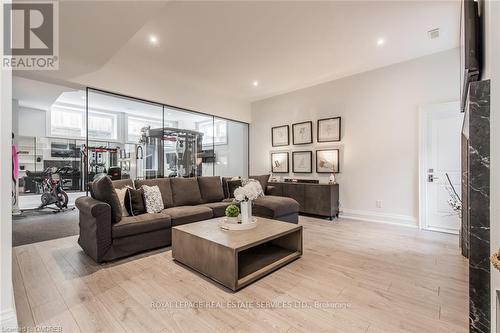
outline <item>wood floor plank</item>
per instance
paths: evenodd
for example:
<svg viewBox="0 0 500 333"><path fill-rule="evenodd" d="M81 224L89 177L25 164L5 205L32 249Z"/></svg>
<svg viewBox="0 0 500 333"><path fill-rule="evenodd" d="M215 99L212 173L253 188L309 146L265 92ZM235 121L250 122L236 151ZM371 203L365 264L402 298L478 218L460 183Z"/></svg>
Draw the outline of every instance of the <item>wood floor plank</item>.
<svg viewBox="0 0 500 333"><path fill-rule="evenodd" d="M74 236L15 248L13 261L14 289L20 322L25 326L47 324L63 326L65 332L308 332L467 332L468 302L468 280L467 261L460 256L457 236L389 225L339 219L338 223L302 216L300 222L304 228L304 253L303 257L235 293L230 292L212 281L173 261L169 247L111 263L98 265L81 251Z"/></svg>

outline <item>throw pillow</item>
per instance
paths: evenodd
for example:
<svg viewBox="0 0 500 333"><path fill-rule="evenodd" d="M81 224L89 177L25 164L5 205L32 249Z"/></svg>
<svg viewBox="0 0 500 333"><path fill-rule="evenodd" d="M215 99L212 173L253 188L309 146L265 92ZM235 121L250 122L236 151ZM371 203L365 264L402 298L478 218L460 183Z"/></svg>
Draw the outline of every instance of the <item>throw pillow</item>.
<svg viewBox="0 0 500 333"><path fill-rule="evenodd" d="M231 180L227 181L228 190L228 194L229 198L234 198L234 192L237 188L242 186L242 182L239 178L238 180Z"/></svg>
<svg viewBox="0 0 500 333"><path fill-rule="evenodd" d="M125 217L130 215L127 210L125 206L125 196L128 188L131 188L127 186L119 189L115 188L116 193L120 202L122 210L122 216Z"/></svg>
<svg viewBox="0 0 500 333"><path fill-rule="evenodd" d="M159 187L156 185L152 186L142 185L141 189L142 188L144 192L144 201L147 213L157 213L161 212L164 208L163 201Z"/></svg>
<svg viewBox="0 0 500 333"><path fill-rule="evenodd" d="M96 200L105 202L111 206L111 214L113 223L117 223L121 221L122 215L121 205L111 180L108 176L98 176L92 183L92 191L94 194Z"/></svg>
<svg viewBox="0 0 500 333"><path fill-rule="evenodd" d="M258 181L260 184L262 188L264 194L266 192L270 176L270 174L265 174L267 175L254 176L250 176L249 179L253 179Z"/></svg>
<svg viewBox="0 0 500 333"><path fill-rule="evenodd" d="M125 206L127 211L130 216L135 216L140 215L146 213L143 196L143 189L136 190L131 188L126 188L126 191L124 200Z"/></svg>

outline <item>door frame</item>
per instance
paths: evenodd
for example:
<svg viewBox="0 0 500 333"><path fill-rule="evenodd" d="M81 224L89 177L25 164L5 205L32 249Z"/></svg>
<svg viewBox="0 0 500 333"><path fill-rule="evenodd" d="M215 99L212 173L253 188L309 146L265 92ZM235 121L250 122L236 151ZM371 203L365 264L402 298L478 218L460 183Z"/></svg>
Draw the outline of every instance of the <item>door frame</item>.
<svg viewBox="0 0 500 333"><path fill-rule="evenodd" d="M455 234L459 234L459 231L453 232L452 231L428 226L426 213L428 204L427 203L427 194L426 189L427 179L425 169L427 162L427 158L425 146L428 132L428 128L426 120L429 113L440 110L445 107L452 107L456 106L458 113L460 109L460 101L452 101L450 102L436 103L423 105L418 107L419 121L418 120L419 136L419 148L418 157L419 165L418 169L419 199L419 229Z"/></svg>

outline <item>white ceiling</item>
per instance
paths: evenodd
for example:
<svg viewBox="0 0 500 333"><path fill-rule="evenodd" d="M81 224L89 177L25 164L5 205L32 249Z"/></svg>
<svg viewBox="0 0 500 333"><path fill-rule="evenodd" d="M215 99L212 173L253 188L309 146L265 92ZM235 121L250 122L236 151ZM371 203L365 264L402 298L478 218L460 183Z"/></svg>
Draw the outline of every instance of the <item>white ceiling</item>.
<svg viewBox="0 0 500 333"><path fill-rule="evenodd" d="M138 79L160 83L171 80L187 82L194 86L246 101L252 101L342 77L457 47L459 43L459 1L408 1L260 2L132 2L86 2L72 1L63 3L60 8L60 30L61 70L18 74L39 78L83 82L100 72L133 71ZM440 27L440 38L432 40L428 38L426 31ZM147 38L154 33L160 41L157 46L150 45ZM384 47L377 47L377 38L385 38ZM251 85L254 80L259 80L259 87Z"/></svg>

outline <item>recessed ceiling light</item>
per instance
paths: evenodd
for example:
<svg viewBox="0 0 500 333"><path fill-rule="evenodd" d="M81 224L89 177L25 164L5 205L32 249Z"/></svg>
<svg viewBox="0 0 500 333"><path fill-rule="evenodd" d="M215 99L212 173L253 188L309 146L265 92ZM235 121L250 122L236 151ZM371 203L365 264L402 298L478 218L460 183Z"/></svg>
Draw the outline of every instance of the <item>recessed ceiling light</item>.
<svg viewBox="0 0 500 333"><path fill-rule="evenodd" d="M156 35L150 35L149 38L149 42L154 45L158 44L158 39Z"/></svg>
<svg viewBox="0 0 500 333"><path fill-rule="evenodd" d="M252 84L255 88L256 87L259 85L259 82L257 81L253 81Z"/></svg>
<svg viewBox="0 0 500 333"><path fill-rule="evenodd" d="M383 38L379 38L377 41L377 45L380 46L384 45L385 43L385 39Z"/></svg>

